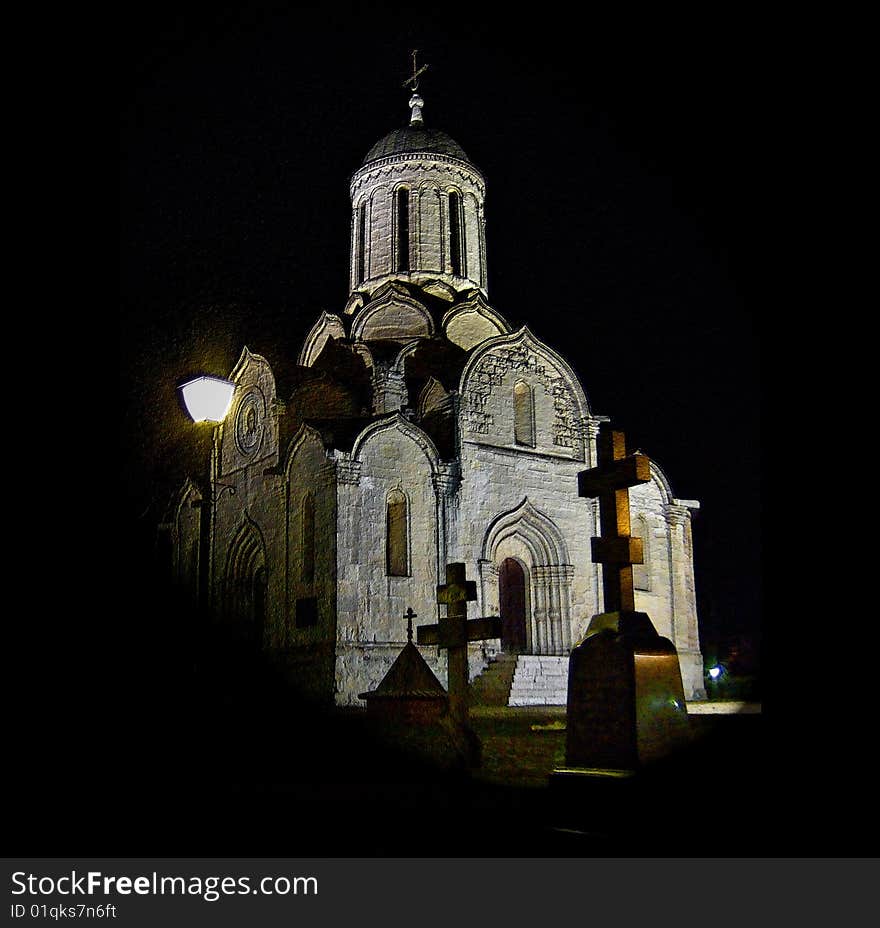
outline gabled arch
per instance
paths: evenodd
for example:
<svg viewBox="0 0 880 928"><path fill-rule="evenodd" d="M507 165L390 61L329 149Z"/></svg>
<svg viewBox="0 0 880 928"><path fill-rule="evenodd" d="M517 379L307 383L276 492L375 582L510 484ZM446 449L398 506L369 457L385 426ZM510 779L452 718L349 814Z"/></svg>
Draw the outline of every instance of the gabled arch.
<svg viewBox="0 0 880 928"><path fill-rule="evenodd" d="M319 356L329 338L340 339L345 338L345 331L343 323L338 315L323 311L305 339L297 361L300 366L310 367Z"/></svg>
<svg viewBox="0 0 880 928"><path fill-rule="evenodd" d="M446 282L433 278L421 281L420 286L422 290L434 296L447 302L451 302L458 298L458 291Z"/></svg>
<svg viewBox="0 0 880 928"><path fill-rule="evenodd" d="M475 296L448 309L442 317L441 326L448 339L467 351L486 340L501 335L509 334L511 330L509 325L502 315L492 308L478 291Z"/></svg>
<svg viewBox="0 0 880 928"><path fill-rule="evenodd" d="M203 498L203 491L195 481L188 475L184 482L173 498L172 510L173 514L172 522L176 526L186 505L201 502Z"/></svg>
<svg viewBox="0 0 880 928"><path fill-rule="evenodd" d="M399 290L388 289L383 295L373 299L358 312L353 321L351 331L352 339L357 341L390 339L395 340L433 336L435 329L433 319L425 306L411 297L403 295Z"/></svg>
<svg viewBox="0 0 880 928"><path fill-rule="evenodd" d="M274 376L272 373L271 367L265 357L253 352L245 345L238 360L229 375L229 379L238 383L242 381L245 373L252 366L265 370L272 379L273 389L274 396ZM259 371L256 377L252 378L255 380L259 379Z"/></svg>
<svg viewBox="0 0 880 928"><path fill-rule="evenodd" d="M527 547L533 559L533 566L569 565L567 547L563 534L551 519L537 508L525 497L518 506L496 517L490 524L484 537L481 558L488 561L494 561L498 546L505 539L512 535L517 535Z"/></svg>
<svg viewBox="0 0 880 928"><path fill-rule="evenodd" d="M306 423L302 423L299 427L291 440L286 453L284 465L282 469L286 478L290 481L291 477L290 472L296 457L301 448L308 443L314 444L324 454L324 446L320 433L314 428Z"/></svg>
<svg viewBox="0 0 880 928"><path fill-rule="evenodd" d="M536 338L526 325L515 332L490 338L478 346L465 365L460 378L460 392L463 396L467 393L471 376L479 366L483 358L495 349L506 347L520 347L526 351L530 351L553 368L570 392L577 406L575 413L582 421L590 416L589 404L584 390L570 365L554 350Z"/></svg>
<svg viewBox="0 0 880 928"><path fill-rule="evenodd" d="M410 439L421 448L430 465L432 476L436 476L439 472L440 457L434 442L421 428L411 422L399 413L395 413L391 416L376 421L367 426L356 438L351 451L351 459L360 461L365 445L378 436L388 431L397 430Z"/></svg>
<svg viewBox="0 0 880 928"><path fill-rule="evenodd" d="M424 386L417 401L417 412L420 417L433 410L447 405L450 399L450 395L439 381L431 375Z"/></svg>
<svg viewBox="0 0 880 928"><path fill-rule="evenodd" d="M653 459L649 459L651 479L652 483L658 487L664 504L675 503L675 498L671 486L664 472L660 467Z"/></svg>
<svg viewBox="0 0 880 928"><path fill-rule="evenodd" d="M188 476L172 501L171 506L172 519L170 528L171 556L168 566L177 580L187 585L195 599L199 594L199 575L201 567L202 524L202 509L196 508L205 503L204 492L194 480Z"/></svg>

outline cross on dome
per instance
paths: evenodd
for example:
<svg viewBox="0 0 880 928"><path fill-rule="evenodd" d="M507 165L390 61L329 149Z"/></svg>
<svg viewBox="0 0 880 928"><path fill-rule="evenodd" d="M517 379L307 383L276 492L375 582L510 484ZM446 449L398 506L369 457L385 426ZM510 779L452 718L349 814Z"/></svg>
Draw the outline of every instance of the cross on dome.
<svg viewBox="0 0 880 928"><path fill-rule="evenodd" d="M411 54L413 71L412 75L404 81L402 86L406 87L411 85L413 93L408 104L411 110L410 125L423 125L422 108L424 105L424 100L418 93L418 77L428 69L427 63L420 68L417 65L417 49L414 49Z"/></svg>

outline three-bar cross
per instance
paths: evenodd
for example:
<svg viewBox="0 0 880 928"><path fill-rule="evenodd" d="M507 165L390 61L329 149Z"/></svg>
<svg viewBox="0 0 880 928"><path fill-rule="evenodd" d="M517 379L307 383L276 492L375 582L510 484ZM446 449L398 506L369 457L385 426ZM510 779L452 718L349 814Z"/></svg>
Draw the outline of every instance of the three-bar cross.
<svg viewBox="0 0 880 928"><path fill-rule="evenodd" d="M592 561L603 565L603 584L604 608L606 612L635 611L632 564L643 564L643 539L630 537L629 488L650 481L650 460L639 451L627 456L624 432L601 429L598 438L598 466L578 474L579 496L599 498L601 536L591 539Z"/></svg>

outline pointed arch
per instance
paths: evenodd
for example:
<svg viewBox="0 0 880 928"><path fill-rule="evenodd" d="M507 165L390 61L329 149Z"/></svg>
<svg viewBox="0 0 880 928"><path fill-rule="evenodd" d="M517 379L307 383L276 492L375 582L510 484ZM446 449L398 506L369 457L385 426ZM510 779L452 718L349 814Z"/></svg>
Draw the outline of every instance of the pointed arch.
<svg viewBox="0 0 880 928"><path fill-rule="evenodd" d="M572 604L571 585L575 570L568 560L568 552L564 537L552 519L532 505L527 496L517 507L496 517L489 525L484 536L480 569L483 603L500 603L509 597L509 590L502 586L511 582L511 574L517 573L517 596L525 597L522 606L517 608L514 620L525 623L525 646L534 654L564 654L571 648L571 614ZM508 630L509 643L513 649L522 648L522 636L513 632L512 625ZM517 562L523 574L521 583L517 571L512 570L511 560Z"/></svg>
<svg viewBox="0 0 880 928"><path fill-rule="evenodd" d="M305 339L297 361L300 366L309 367L315 362L329 339L345 339L345 330L342 320L338 315L323 311L309 332Z"/></svg>
<svg viewBox="0 0 880 928"><path fill-rule="evenodd" d="M439 475L440 456L435 444L427 433L399 413L395 413L391 416L376 421L367 426L358 436L355 440L351 451L351 459L357 461L361 460L364 449L373 439L385 432L392 430L397 430L410 439L421 449L428 461L432 476Z"/></svg>
<svg viewBox="0 0 880 928"><path fill-rule="evenodd" d="M650 471L652 483L659 489L663 504L673 503L675 500L671 485L666 475L656 461L649 459Z"/></svg>
<svg viewBox="0 0 880 928"><path fill-rule="evenodd" d="M587 460L589 408L584 391L573 371L558 354L535 338L526 326L515 333L489 338L476 346L465 365L460 378L462 440L514 448L521 450L531 447L540 452L581 460ZM513 385L519 379L531 386L534 403L534 444L515 441L510 422L514 408Z"/></svg>
<svg viewBox="0 0 880 928"><path fill-rule="evenodd" d="M267 621L267 578L266 547L263 535L257 524L246 513L227 552L223 589L224 610L228 618L240 626L248 640L257 646L262 646Z"/></svg>
<svg viewBox="0 0 880 928"><path fill-rule="evenodd" d="M511 330L509 325L502 315L490 306L478 291L474 296L449 308L442 317L441 326L448 339L468 351L484 341L497 336L509 334Z"/></svg>
<svg viewBox="0 0 880 928"><path fill-rule="evenodd" d="M447 406L451 399L449 394L438 380L432 376L430 376L424 386L417 401L417 414L422 417L433 410Z"/></svg>
<svg viewBox="0 0 880 928"><path fill-rule="evenodd" d="M393 288L383 288L383 292L360 309L352 322L351 335L353 340L403 339L408 340L415 337L424 337L434 335L435 328L432 316L423 304Z"/></svg>
<svg viewBox="0 0 880 928"><path fill-rule="evenodd" d="M259 354L250 351L249 347L246 344L243 348L238 360L229 375L229 379L237 383L241 382L244 374L249 367L254 366L258 368L265 368L272 377L272 382L274 387L274 377L271 372L271 367L265 357Z"/></svg>
<svg viewBox="0 0 880 928"><path fill-rule="evenodd" d="M459 392L464 396L470 387L470 379L487 354L501 348L520 348L535 355L552 366L565 385L570 391L576 403L576 413L582 420L591 416L590 409L586 394L574 371L561 355L535 337L527 326L522 326L518 331L488 339L480 344L468 360L461 374Z"/></svg>
<svg viewBox="0 0 880 928"><path fill-rule="evenodd" d="M563 534L551 519L537 508L535 508L526 496L518 506L496 517L490 524L485 534L482 549L482 559L489 561L494 561L499 544L506 538L515 534L520 536L531 553L534 566L569 565L567 546Z"/></svg>
<svg viewBox="0 0 880 928"><path fill-rule="evenodd" d="M172 575L177 582L187 588L193 601L197 601L201 594L200 579L203 568L202 559L202 506L204 502L204 495L202 489L188 476L178 492L173 505L173 515L171 528L172 562L170 566Z"/></svg>
<svg viewBox="0 0 880 928"><path fill-rule="evenodd" d="M291 479L291 473L296 457L305 446L310 445L315 450L326 456L323 442L320 433L314 428L306 423L302 423L299 427L291 440L286 452L283 470L288 483Z"/></svg>

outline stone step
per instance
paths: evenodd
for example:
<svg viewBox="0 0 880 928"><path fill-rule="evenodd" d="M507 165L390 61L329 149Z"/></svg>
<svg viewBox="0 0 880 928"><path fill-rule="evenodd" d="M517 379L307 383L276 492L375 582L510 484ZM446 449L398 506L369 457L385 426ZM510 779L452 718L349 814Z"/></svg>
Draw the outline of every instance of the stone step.
<svg viewBox="0 0 880 928"><path fill-rule="evenodd" d="M501 653L491 660L485 670L473 679L470 686L470 704L485 706L506 706L517 661L517 656Z"/></svg>
<svg viewBox="0 0 880 928"><path fill-rule="evenodd" d="M511 706L565 705L567 701L568 657L551 655L520 655L513 678L507 704Z"/></svg>

